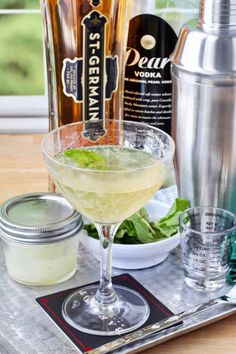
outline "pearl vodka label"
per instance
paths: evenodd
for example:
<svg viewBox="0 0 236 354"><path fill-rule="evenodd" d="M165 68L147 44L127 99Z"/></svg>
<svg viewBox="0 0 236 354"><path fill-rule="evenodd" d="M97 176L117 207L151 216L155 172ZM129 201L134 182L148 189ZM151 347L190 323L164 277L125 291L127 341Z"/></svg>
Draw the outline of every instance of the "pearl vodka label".
<svg viewBox="0 0 236 354"><path fill-rule="evenodd" d="M177 39L177 35L169 24L164 20L157 16L149 14L143 14L135 17L130 20L125 63L124 92L124 120L141 121L161 129L170 134L171 128L171 101L172 103L171 92L172 88L171 81L170 64L169 55L173 52Z"/></svg>

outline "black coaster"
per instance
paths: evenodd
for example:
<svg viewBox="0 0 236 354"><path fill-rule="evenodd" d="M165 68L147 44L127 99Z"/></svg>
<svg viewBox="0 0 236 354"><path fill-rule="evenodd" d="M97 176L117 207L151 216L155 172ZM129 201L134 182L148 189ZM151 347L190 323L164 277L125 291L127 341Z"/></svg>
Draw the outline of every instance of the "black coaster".
<svg viewBox="0 0 236 354"><path fill-rule="evenodd" d="M84 287L84 285L79 287L40 297L36 299L36 301L66 335L80 350L83 353L112 341L120 336L101 336L86 334L70 326L63 318L61 308L66 297L76 290ZM122 285L137 291L145 297L150 307L150 314L149 318L143 326L143 327L149 325L173 315L173 313L158 300L154 296L129 274L123 274L112 278L113 284ZM91 285L97 283L92 283Z"/></svg>

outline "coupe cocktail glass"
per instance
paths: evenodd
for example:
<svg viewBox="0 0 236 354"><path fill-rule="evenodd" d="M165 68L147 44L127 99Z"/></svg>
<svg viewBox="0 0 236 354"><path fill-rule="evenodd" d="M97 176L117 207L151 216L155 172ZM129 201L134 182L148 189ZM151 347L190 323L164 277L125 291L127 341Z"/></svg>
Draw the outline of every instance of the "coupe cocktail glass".
<svg viewBox="0 0 236 354"><path fill-rule="evenodd" d="M83 332L98 335L114 335L129 332L141 326L147 319L149 315L149 307L143 296L135 291L125 287L116 285L112 286L111 276L112 268L112 243L116 232L121 222L144 206L149 199L154 195L163 183L174 154L174 143L170 136L158 129L144 124L118 120L104 120L102 126L100 121L81 122L64 126L52 131L44 137L42 144L42 149L49 173L57 187L68 201L81 213L95 224L100 238L101 257L100 268L100 286L86 286L70 295L64 303L62 311L65 319L69 324ZM68 151L73 152L77 149L89 151L92 160L83 161L83 168L79 162L68 157Z"/></svg>

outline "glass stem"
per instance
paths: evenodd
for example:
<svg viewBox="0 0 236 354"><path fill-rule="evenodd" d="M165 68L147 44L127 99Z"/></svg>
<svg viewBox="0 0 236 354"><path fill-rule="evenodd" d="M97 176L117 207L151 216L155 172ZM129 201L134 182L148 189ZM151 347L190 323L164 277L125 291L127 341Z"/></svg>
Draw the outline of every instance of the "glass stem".
<svg viewBox="0 0 236 354"><path fill-rule="evenodd" d="M112 276L112 246L115 234L120 224L111 224L106 225L94 223L98 232L100 241L100 284L96 294L95 298L99 303L104 304L111 304L115 302L117 298L115 291L113 290L111 278Z"/></svg>

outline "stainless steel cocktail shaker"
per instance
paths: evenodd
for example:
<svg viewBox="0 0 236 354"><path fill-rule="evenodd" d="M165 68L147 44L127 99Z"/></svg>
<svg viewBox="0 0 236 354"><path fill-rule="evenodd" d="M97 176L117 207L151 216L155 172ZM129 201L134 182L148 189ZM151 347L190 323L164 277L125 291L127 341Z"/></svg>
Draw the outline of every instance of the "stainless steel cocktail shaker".
<svg viewBox="0 0 236 354"><path fill-rule="evenodd" d="M201 0L199 20L196 28L185 25L181 30L175 50L171 57L172 65L173 93L172 134L176 144L175 166L178 190L181 197L190 200L192 206L200 205L221 207L236 212L236 0Z"/></svg>

